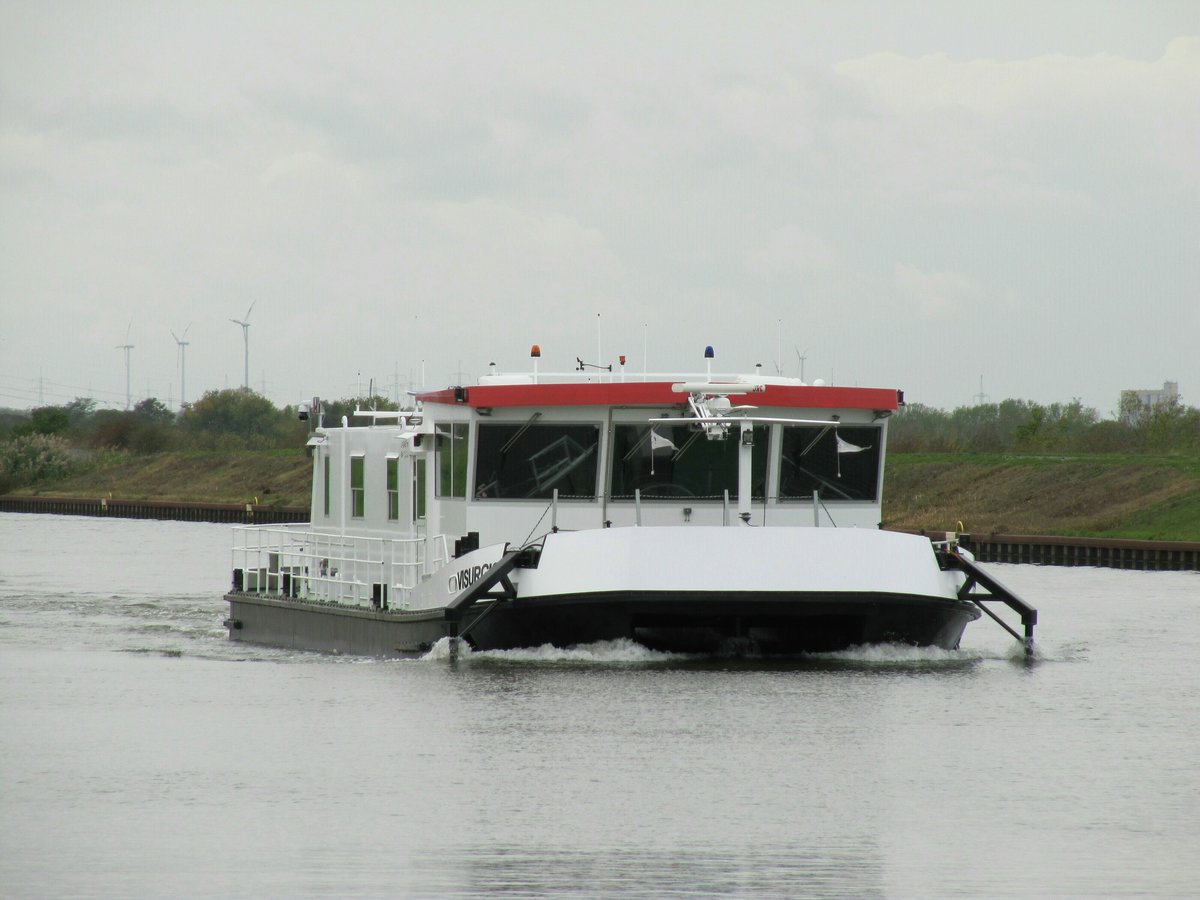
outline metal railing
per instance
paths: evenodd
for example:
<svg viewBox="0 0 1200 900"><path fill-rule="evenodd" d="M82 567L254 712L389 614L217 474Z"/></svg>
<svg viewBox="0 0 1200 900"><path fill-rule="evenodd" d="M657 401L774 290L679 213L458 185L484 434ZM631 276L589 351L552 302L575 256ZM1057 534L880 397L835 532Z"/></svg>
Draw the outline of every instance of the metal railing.
<svg viewBox="0 0 1200 900"><path fill-rule="evenodd" d="M376 608L407 608L411 591L451 559L446 535L392 538L368 537L310 530L307 526L236 526L232 554L235 590L262 595Z"/></svg>

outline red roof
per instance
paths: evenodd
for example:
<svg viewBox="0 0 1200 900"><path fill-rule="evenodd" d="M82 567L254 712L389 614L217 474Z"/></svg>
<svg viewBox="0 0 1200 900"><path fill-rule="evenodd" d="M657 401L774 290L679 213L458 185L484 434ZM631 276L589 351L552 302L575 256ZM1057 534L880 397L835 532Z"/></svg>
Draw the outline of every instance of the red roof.
<svg viewBox="0 0 1200 900"><path fill-rule="evenodd" d="M427 404L465 405L474 408L585 406L636 406L659 407L685 404L687 395L672 391L672 382L612 382L558 383L503 385L481 385L416 393L416 399ZM763 407L829 409L858 409L894 411L898 408L898 391L891 389L825 386L767 385L764 391L735 396L734 402Z"/></svg>

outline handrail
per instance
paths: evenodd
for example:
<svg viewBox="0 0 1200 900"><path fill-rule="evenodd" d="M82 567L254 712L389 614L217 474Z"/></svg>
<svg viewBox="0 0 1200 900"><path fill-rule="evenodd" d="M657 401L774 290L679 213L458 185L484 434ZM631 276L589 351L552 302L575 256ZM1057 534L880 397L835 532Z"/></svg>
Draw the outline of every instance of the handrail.
<svg viewBox="0 0 1200 900"><path fill-rule="evenodd" d="M292 527L248 526L235 528L235 543L231 550L236 590L302 599L386 608L390 605L406 608L411 593L421 582L451 559L446 535L401 537L359 536Z"/></svg>

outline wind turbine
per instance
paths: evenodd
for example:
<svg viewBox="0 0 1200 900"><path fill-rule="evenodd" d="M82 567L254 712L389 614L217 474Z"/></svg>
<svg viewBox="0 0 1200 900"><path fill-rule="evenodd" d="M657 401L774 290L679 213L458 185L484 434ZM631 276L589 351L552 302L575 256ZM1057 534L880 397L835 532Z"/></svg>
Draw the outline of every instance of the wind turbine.
<svg viewBox="0 0 1200 900"><path fill-rule="evenodd" d="M123 349L125 352L126 386L127 401L126 402L126 411L130 410L131 405L130 366L130 352L135 346L129 343L130 332L132 323L132 317L131 317L126 334L125 343L122 345L117 345L115 349Z"/></svg>
<svg viewBox="0 0 1200 900"><path fill-rule="evenodd" d="M191 324L190 322L184 330L182 338L178 336L171 329L171 333L178 346L180 366L181 390L181 407L186 405L186 347L190 344L185 339Z"/></svg>
<svg viewBox="0 0 1200 900"><path fill-rule="evenodd" d="M808 349L806 348L802 354L798 347L795 347L795 351L798 359L800 370L799 375L802 383L804 379L804 365L807 359L807 355Z"/></svg>
<svg viewBox="0 0 1200 900"><path fill-rule="evenodd" d="M244 375L244 389L249 390L248 342L249 316L256 302L255 300L250 306L242 320L230 319L230 321L241 326L243 330L245 362Z"/></svg>

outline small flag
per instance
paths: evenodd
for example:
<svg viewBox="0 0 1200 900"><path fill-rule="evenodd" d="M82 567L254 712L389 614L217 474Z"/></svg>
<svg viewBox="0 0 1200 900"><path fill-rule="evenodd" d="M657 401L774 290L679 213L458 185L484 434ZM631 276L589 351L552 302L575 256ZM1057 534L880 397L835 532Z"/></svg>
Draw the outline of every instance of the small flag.
<svg viewBox="0 0 1200 900"><path fill-rule="evenodd" d="M856 445L844 440L840 436L836 436L837 448L838 453L855 453L870 449L870 447L864 447Z"/></svg>
<svg viewBox="0 0 1200 900"><path fill-rule="evenodd" d="M650 440L652 452L662 449L668 449L673 451L677 449L675 445L668 439L659 435L653 428L651 431Z"/></svg>

